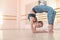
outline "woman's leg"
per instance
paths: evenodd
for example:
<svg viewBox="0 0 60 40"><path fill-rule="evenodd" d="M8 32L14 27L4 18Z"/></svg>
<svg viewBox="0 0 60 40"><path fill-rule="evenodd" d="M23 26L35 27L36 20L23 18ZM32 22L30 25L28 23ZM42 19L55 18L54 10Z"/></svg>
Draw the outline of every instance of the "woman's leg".
<svg viewBox="0 0 60 40"><path fill-rule="evenodd" d="M48 16L47 14L48 20L48 25L49 23L48 28L49 32L53 32L53 27L55 18L56 12L52 9L51 8L48 12Z"/></svg>

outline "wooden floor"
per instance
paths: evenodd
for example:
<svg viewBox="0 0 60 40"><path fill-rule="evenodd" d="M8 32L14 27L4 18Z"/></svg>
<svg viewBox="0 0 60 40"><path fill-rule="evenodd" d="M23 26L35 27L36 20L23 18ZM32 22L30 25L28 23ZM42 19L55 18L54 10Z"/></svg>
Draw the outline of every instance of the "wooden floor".
<svg viewBox="0 0 60 40"><path fill-rule="evenodd" d="M0 30L0 40L60 40L60 30L54 30L54 31L53 35L52 33L32 33L31 30L27 29L23 29L19 30Z"/></svg>
<svg viewBox="0 0 60 40"><path fill-rule="evenodd" d="M13 20L9 21L4 21L3 26L0 26L0 28L4 28L2 29L0 29L0 40L60 40L60 23L56 24L58 23L54 24L54 33L53 34L47 33L37 33L35 34L31 32L30 24L26 23L28 24L23 23L23 22L19 24L20 26L21 27L16 26L16 20L14 21L15 20L11 21ZM48 27L47 23L44 23L44 27ZM59 30L58 31L58 29L59 29Z"/></svg>

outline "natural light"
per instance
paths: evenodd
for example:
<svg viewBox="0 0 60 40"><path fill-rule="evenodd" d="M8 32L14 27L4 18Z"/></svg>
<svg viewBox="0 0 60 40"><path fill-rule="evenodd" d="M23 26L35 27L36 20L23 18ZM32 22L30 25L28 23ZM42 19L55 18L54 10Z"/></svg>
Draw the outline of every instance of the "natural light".
<svg viewBox="0 0 60 40"><path fill-rule="evenodd" d="M1 10L0 12L0 25L4 24L3 23L3 14Z"/></svg>

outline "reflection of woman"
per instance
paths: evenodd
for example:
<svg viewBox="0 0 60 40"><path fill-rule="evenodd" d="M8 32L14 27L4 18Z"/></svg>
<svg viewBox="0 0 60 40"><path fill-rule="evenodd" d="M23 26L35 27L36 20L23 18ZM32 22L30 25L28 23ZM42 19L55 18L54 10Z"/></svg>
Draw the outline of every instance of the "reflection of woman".
<svg viewBox="0 0 60 40"><path fill-rule="evenodd" d="M54 35L52 34L48 34L48 40L55 40L54 37Z"/></svg>
<svg viewBox="0 0 60 40"><path fill-rule="evenodd" d="M53 10L53 8L49 6L47 6L47 2L45 1L40 2L42 1L38 1L38 4L40 5L36 5L36 6L32 8L31 14L35 14L34 15L37 13L47 12L48 14L47 13L48 23L49 25L48 26L49 32L53 32L53 28L55 16L56 14L55 10ZM33 26L33 19L35 18L31 17L30 16L30 19L32 30L33 28L32 24Z"/></svg>

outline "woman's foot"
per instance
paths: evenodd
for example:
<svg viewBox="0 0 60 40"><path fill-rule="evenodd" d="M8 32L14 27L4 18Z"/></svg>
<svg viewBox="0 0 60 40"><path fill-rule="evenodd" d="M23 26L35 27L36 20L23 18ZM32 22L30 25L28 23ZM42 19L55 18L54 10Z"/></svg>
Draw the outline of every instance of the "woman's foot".
<svg viewBox="0 0 60 40"><path fill-rule="evenodd" d="M53 33L55 31L50 30L52 31L49 31L49 33Z"/></svg>
<svg viewBox="0 0 60 40"><path fill-rule="evenodd" d="M41 33L48 33L48 31L43 30L41 31L39 32Z"/></svg>
<svg viewBox="0 0 60 40"><path fill-rule="evenodd" d="M53 25L50 24L48 27L48 31L49 33L53 33Z"/></svg>

